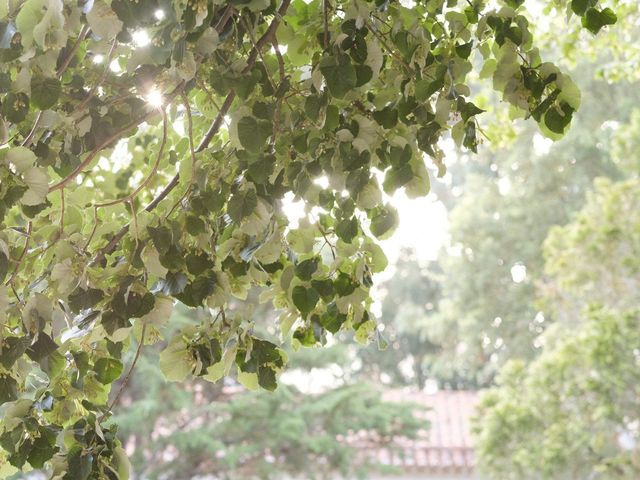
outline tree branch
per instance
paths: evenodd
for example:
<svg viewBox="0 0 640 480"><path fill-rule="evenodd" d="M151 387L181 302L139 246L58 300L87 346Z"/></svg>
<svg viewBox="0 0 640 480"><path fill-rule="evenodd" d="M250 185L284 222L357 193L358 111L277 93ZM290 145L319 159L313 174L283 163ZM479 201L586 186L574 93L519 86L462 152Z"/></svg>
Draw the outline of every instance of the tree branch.
<svg viewBox="0 0 640 480"><path fill-rule="evenodd" d="M251 51L247 63L247 67L242 71L245 73L253 67L258 56L258 50L270 42L290 4L291 0L284 0L267 30L258 40ZM215 135L216 135L223 122L225 117L235 98L235 92L231 91L226 98L213 122L195 150L195 153L199 153L206 149ZM113 252L121 240L126 234L130 228L130 224L126 224L118 231L105 247L101 248L89 265L94 265L103 260L105 256ZM178 184L180 179L179 173L177 173L162 191L152 201L145 209L148 212L153 211L169 194Z"/></svg>
<svg viewBox="0 0 640 480"><path fill-rule="evenodd" d="M118 401L120 397L127 385L138 360L144 343L144 336L146 332L146 326L147 324L143 321L140 341L137 347L135 355L131 366L129 370L124 378L122 383L115 397L107 407L108 411L111 411ZM99 421L101 421L106 417L106 412L100 417Z"/></svg>
<svg viewBox="0 0 640 480"><path fill-rule="evenodd" d="M49 187L49 193L62 188L70 182L85 169L102 150L115 141L119 140L124 133L134 128L159 113L159 109L153 109L115 132L91 150L85 159L66 177L59 182ZM181 81L168 96L167 102L171 101L183 90L185 83Z"/></svg>
<svg viewBox="0 0 640 480"><path fill-rule="evenodd" d="M163 118L163 131L160 146L154 164L150 173L140 184L135 190L128 195L114 200L94 205L98 208L111 206L127 202L131 202L140 191L150 182L152 177L156 174L163 154L167 139L167 118L166 113L163 108L159 108Z"/></svg>

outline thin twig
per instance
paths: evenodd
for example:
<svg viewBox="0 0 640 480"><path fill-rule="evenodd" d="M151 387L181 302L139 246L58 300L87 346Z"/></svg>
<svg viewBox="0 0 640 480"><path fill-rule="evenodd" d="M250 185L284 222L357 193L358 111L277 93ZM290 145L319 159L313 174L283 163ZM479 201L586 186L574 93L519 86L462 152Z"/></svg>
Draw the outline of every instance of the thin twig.
<svg viewBox="0 0 640 480"><path fill-rule="evenodd" d="M203 137L201 141L195 151L198 153L202 151L207 148L213 138L217 133L224 120L224 117L228 111L232 104L235 98L235 92L231 91L227 96L218 113L218 114L211 125L208 130Z"/></svg>
<svg viewBox="0 0 640 480"><path fill-rule="evenodd" d="M188 98L183 92L182 96L187 118L188 137L190 154L192 162L192 172L191 177L189 180L189 185L193 184L195 178L196 168L196 160L194 144L193 139L193 125L191 109Z"/></svg>
<svg viewBox="0 0 640 480"><path fill-rule="evenodd" d="M98 89L104 82L109 71L111 62L117 45L117 41L118 40L114 39L108 54L102 74L97 83L93 85L91 89L85 98L78 106L74 108L74 112L82 110L88 103L93 97Z"/></svg>
<svg viewBox="0 0 640 480"><path fill-rule="evenodd" d="M96 204L95 207L99 208L111 206L123 203L131 202L136 197L139 192L143 190L157 172L163 154L167 139L167 119L165 110L161 107L161 111L163 119L163 132L160 146L154 164L150 173L140 184L135 190L128 195L114 200L102 203Z"/></svg>
<svg viewBox="0 0 640 480"><path fill-rule="evenodd" d="M258 56L257 49L261 48L271 40L282 18L290 4L291 0L283 0L283 1L267 31L256 43L254 48L250 54L247 63L247 67L242 71L245 73L253 67ZM225 117L235 98L235 92L231 91L227 96L216 117L194 152L199 153L206 149L218 131L223 122ZM120 241L126 234L130 227L128 223L118 231L105 247L101 248L89 265L94 265L103 260L105 256L113 252ZM179 183L180 177L178 172L169 183L153 200L145 209L148 212L153 211L169 194Z"/></svg>
<svg viewBox="0 0 640 480"><path fill-rule="evenodd" d="M106 410L111 411L118 401L129 381L133 371L139 358L142 348L144 344L144 338L146 331L146 322L143 322L140 341L137 347L135 355L133 361L129 370L123 380L118 391ZM106 412L100 417L99 421L102 421L108 412Z"/></svg>
<svg viewBox="0 0 640 480"><path fill-rule="evenodd" d="M159 113L159 109L152 109L137 119L124 126L104 140L90 151L86 158L66 177L59 182L49 187L49 193L64 187L85 169L102 150L115 141L120 139L123 133L135 128L143 122L151 118ZM168 103L181 92L184 86L184 82L180 82L168 96Z"/></svg>
<svg viewBox="0 0 640 480"><path fill-rule="evenodd" d="M62 188L61 190L60 188L61 200L61 204L60 225L60 235L61 237L64 231L65 207L65 201L64 188Z"/></svg>
<svg viewBox="0 0 640 480"><path fill-rule="evenodd" d="M228 21L231 17L236 11L234 7L230 3L226 8L221 17L217 23L215 29L219 34L222 33Z"/></svg>
<svg viewBox="0 0 640 480"><path fill-rule="evenodd" d="M323 41L324 49L327 50L329 46L329 28L328 24L329 6L329 0L323 0L323 22L324 34Z"/></svg>
<svg viewBox="0 0 640 480"><path fill-rule="evenodd" d="M260 49L257 49L259 57L264 65L264 69L267 75L267 78L274 92L277 88L275 82L271 74L267 68L267 64ZM247 31L249 35L249 38L254 49L256 48L256 42L254 37L253 32L246 18L242 17L241 19L244 23Z"/></svg>
<svg viewBox="0 0 640 480"><path fill-rule="evenodd" d="M27 235L25 240L24 247L19 257L16 261L16 265L11 276L5 283L5 285L9 285L9 284L13 285L13 282L18 273L20 267L27 253L31 238L32 228L32 222L29 220L27 230Z"/></svg>
<svg viewBox="0 0 640 480"><path fill-rule="evenodd" d="M85 38L89 31L89 27L85 24L84 24L81 29L77 39L63 63L57 71L56 73L58 77L62 76L70 64L75 54L81 43Z"/></svg>
<svg viewBox="0 0 640 480"><path fill-rule="evenodd" d="M137 218L137 214L136 212L132 201L127 202L130 208L132 216L132 220L134 229L134 237L136 245L136 249L138 247L139 243L139 231Z"/></svg>
<svg viewBox="0 0 640 480"><path fill-rule="evenodd" d="M31 144L33 140L33 138L41 120L43 112L39 111L37 115L33 125L27 136L22 143L21 146L26 147L28 148Z"/></svg>
<svg viewBox="0 0 640 480"><path fill-rule="evenodd" d="M272 44L278 63L279 69L279 73L281 82L284 81L286 74L285 68L284 61L283 57L279 48L278 42L275 33L273 36Z"/></svg>
<svg viewBox="0 0 640 480"><path fill-rule="evenodd" d="M371 24L370 20L364 19L369 31L373 33L387 51L390 54L405 67L409 73L414 73L414 71L404 60L398 53L389 46L383 36L380 35L380 33L375 26Z"/></svg>
<svg viewBox="0 0 640 480"><path fill-rule="evenodd" d="M243 69L242 73L246 73L252 69L259 55L261 48L270 42L290 4L291 0L283 0L283 1L267 30L255 43L251 51L247 60L247 66ZM206 149L218 130L226 113L230 107L235 97L235 92L232 90L227 96L220 112L224 112L223 116L218 115L208 130L196 150L198 152Z"/></svg>
<svg viewBox="0 0 640 480"><path fill-rule="evenodd" d="M93 238L97 229L98 221L97 214L98 210L94 205L94 222L92 230L82 250L86 253L87 250L89 245Z"/></svg>

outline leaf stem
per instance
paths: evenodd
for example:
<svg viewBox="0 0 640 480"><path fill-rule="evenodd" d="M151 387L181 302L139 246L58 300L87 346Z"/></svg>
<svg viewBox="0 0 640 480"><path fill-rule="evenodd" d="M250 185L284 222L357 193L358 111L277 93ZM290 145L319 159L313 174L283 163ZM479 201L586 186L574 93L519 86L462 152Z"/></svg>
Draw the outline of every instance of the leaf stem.
<svg viewBox="0 0 640 480"><path fill-rule="evenodd" d="M24 247L19 257L16 261L16 264L11 276L5 283L5 285L11 284L13 287L13 283L18 273L20 267L25 257L30 243L32 230L32 222L29 220L28 224L25 242Z"/></svg>
<svg viewBox="0 0 640 480"><path fill-rule="evenodd" d="M146 328L147 324L143 321L140 341L137 347L135 355L133 361L129 370L124 378L122 383L120 386L118 391L113 399L110 403L107 408L108 411L111 411L118 401L128 383L139 358L142 348L144 344L144 337L146 332ZM100 423L105 417L107 413L105 411L102 415L99 420Z"/></svg>

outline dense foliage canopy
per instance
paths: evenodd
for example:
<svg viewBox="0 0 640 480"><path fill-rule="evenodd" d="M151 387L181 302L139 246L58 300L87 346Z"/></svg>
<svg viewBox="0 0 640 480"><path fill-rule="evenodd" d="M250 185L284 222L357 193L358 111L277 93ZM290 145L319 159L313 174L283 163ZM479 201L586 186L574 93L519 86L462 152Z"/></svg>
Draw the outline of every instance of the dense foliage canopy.
<svg viewBox="0 0 640 480"><path fill-rule="evenodd" d="M516 115L533 117L544 134L554 139L566 132L581 95L568 75L541 59L519 0L504 0L493 10L483 1L434 0L404 5L393 2L256 0L166 2L161 0L66 2L59 0L28 0L0 2L0 302L0 401L5 404L0 442L12 466L50 467L53 478L127 478L127 461L109 416L129 378L109 397L111 383L123 375L122 355L135 338L139 347L159 341L175 301L205 311L201 321L172 336L160 357L160 367L169 381L196 375L215 382L235 368L238 381L249 387L272 390L288 359L279 346L256 335L249 307L226 311L230 297L245 298L251 286L262 289L261 300L282 311L278 324L283 338L305 346L323 343L328 335L350 328L362 342L377 334L369 295L372 274L386 267L385 255L375 241L391 234L398 218L383 196L402 187L413 197L429 192L428 155L441 176L446 166L438 141L449 132L461 147L476 152L481 130L475 117L483 111L472 102L468 81L471 71L491 80ZM594 34L617 20L615 14L596 0L553 0L552 7L579 16L583 26ZM282 209L282 198L303 199L307 215L297 225L289 223Z"/></svg>

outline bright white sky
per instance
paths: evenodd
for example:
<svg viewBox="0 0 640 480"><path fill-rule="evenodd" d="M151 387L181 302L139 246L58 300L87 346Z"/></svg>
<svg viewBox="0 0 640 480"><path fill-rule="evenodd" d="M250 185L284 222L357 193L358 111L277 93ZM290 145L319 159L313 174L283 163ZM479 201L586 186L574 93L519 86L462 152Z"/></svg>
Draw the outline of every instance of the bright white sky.
<svg viewBox="0 0 640 480"><path fill-rule="evenodd" d="M409 247L414 250L420 260L432 260L436 258L438 250L445 242L447 235L447 212L443 205L432 195L416 199L409 199L402 188L389 199L398 211L400 219L399 226L392 237L381 242L390 264L394 264L401 248Z"/></svg>

